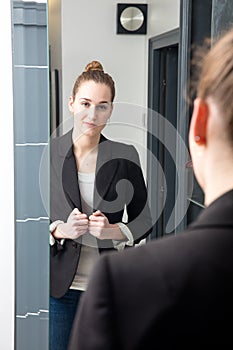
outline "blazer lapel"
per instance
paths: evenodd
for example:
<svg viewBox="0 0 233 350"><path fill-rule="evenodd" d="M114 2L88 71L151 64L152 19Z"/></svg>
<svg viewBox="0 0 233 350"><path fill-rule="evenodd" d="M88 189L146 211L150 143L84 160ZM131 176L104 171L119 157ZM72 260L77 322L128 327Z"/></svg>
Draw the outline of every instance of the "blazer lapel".
<svg viewBox="0 0 233 350"><path fill-rule="evenodd" d="M65 194L67 195L73 205L74 208L79 208L77 209L81 210L80 189L79 190L78 177L76 163L74 155L69 156L71 157L65 157L64 162L62 174L62 181Z"/></svg>
<svg viewBox="0 0 233 350"><path fill-rule="evenodd" d="M78 175L76 163L73 152L72 133L72 129L66 136L63 142L60 146L59 153L60 157L62 157L62 181L63 189L68 200L73 208L77 207L81 211L81 207L80 192L78 182Z"/></svg>

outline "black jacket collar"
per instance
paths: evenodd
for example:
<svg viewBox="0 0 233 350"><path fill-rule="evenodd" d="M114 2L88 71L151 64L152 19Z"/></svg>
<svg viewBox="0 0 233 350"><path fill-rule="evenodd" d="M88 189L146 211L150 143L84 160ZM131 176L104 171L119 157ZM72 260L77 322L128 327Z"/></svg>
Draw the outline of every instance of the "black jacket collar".
<svg viewBox="0 0 233 350"><path fill-rule="evenodd" d="M209 205L209 206L202 210L197 219L194 223L192 223L189 227L193 228L201 226L210 226L208 227L215 226L213 227L222 226L232 226L233 228L233 189L232 189L221 196Z"/></svg>

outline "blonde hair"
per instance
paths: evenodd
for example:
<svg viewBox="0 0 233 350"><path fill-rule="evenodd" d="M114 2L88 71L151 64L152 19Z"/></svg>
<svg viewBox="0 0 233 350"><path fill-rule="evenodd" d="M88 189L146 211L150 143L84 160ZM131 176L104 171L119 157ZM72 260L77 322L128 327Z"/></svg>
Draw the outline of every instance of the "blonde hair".
<svg viewBox="0 0 233 350"><path fill-rule="evenodd" d="M108 73L104 72L104 70L102 64L98 61L93 61L87 64L83 72L77 78L73 87L72 94L74 98L81 84L86 81L94 81L97 83L105 84L106 85L110 88L112 97L110 102L113 102L115 95L115 84L112 78Z"/></svg>

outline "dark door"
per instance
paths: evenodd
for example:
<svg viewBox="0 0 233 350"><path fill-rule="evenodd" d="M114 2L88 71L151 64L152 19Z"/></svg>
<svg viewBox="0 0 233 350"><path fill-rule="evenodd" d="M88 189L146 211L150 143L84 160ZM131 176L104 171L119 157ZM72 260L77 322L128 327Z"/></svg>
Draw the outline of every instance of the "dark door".
<svg viewBox="0 0 233 350"><path fill-rule="evenodd" d="M176 144L175 132L171 135L170 123L174 127L174 131L177 127L177 97L178 75L178 30L170 31L170 37L167 32L165 38L161 36L151 39L150 43L149 84L149 94L148 133L148 148L150 152L148 156L148 173L149 182L148 186L150 199L151 203L152 215L156 218L153 232L150 238L156 238L169 233L166 228L175 204L176 194L176 168L175 164ZM167 147L168 140L170 145L172 144L173 153L171 154ZM152 166L152 157L154 156L157 160L157 166Z"/></svg>

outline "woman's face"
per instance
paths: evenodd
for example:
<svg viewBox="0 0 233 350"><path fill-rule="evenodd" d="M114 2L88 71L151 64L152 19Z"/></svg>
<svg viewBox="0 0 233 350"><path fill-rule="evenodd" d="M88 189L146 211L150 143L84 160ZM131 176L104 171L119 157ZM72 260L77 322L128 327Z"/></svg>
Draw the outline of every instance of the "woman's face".
<svg viewBox="0 0 233 350"><path fill-rule="evenodd" d="M101 83L97 83L91 80L92 81L86 81L81 84L74 99L71 95L69 102L69 110L73 113L74 117L74 126L79 134L84 134L90 136L94 136L101 133L107 122L112 112L111 92L110 88L106 85Z"/></svg>

